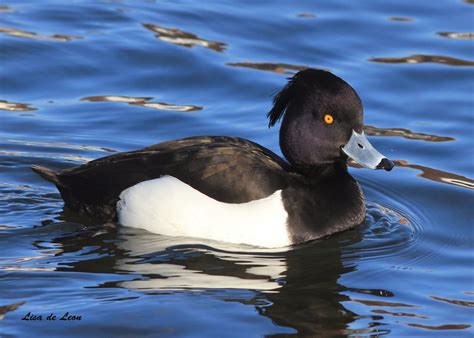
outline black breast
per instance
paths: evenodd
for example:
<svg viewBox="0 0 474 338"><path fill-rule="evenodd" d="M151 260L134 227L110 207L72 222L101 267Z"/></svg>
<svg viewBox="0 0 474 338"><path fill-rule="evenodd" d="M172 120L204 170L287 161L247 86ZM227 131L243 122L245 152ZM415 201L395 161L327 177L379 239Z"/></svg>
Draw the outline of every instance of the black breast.
<svg viewBox="0 0 474 338"><path fill-rule="evenodd" d="M306 176L293 173L290 185L282 193L283 202L289 216L288 222L290 234L293 243L301 243L319 238L348 229L363 222L365 215L365 206L363 194L357 182L347 172L345 168L337 169L332 168L328 170L316 170L316 172Z"/></svg>

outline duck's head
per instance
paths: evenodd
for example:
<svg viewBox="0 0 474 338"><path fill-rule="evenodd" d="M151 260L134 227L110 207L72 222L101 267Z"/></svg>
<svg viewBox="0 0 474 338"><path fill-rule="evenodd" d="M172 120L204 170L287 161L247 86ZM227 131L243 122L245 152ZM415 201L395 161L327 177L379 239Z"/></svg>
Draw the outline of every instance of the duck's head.
<svg viewBox="0 0 474 338"><path fill-rule="evenodd" d="M311 69L306 69L295 74L284 88L275 96L273 107L267 115L269 119L269 128L283 117L280 133L280 146L284 156L295 166L314 166L341 161L345 162L348 156L361 165L371 169L379 169L392 170L394 163L375 150L366 137L363 130L363 109L361 101L357 93L347 82L327 71Z"/></svg>

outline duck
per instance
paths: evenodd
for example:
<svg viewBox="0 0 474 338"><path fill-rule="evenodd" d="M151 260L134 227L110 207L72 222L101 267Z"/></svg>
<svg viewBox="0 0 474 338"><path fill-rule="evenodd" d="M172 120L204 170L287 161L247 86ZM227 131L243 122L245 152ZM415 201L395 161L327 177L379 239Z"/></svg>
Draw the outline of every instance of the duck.
<svg viewBox="0 0 474 338"><path fill-rule="evenodd" d="M196 136L163 142L142 149L114 154L94 160L82 165L60 171L33 165L32 170L56 185L67 208L102 222L112 222L167 236L183 236L223 242L271 248L290 246L319 239L360 225L365 220L366 210L363 192L359 184L348 172L348 158L365 168L391 170L395 164L380 153L369 143L363 128L363 107L359 95L346 81L326 70L308 68L298 72L288 79L287 83L274 97L272 106L267 115L269 128L280 122L279 143L283 158L263 146L244 138L225 136Z"/></svg>

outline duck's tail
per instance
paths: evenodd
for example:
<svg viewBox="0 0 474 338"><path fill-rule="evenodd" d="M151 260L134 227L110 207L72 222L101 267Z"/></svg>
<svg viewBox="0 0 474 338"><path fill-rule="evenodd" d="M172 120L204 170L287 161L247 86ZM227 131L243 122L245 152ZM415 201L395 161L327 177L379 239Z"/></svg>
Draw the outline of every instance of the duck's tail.
<svg viewBox="0 0 474 338"><path fill-rule="evenodd" d="M58 171L44 167L35 165L32 165L31 168L32 170L48 181L53 183L57 185L60 183L58 177L57 178Z"/></svg>

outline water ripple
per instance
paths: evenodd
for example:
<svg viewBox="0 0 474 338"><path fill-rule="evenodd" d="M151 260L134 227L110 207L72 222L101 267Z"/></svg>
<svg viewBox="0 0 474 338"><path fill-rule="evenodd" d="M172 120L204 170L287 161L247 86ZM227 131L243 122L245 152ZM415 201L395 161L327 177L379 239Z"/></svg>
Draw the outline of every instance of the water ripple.
<svg viewBox="0 0 474 338"><path fill-rule="evenodd" d="M403 323L409 326L414 327L430 330L440 331L451 330L462 330L467 329L471 327L471 325L467 324L448 324L434 325L430 325L415 323Z"/></svg>
<svg viewBox="0 0 474 338"><path fill-rule="evenodd" d="M155 37L160 40L184 47L188 47L199 46L213 50L217 52L223 52L226 48L227 44L222 42L206 40L192 33L187 32L174 28L167 28L155 24L145 23L142 25L147 29L155 33L156 33Z"/></svg>
<svg viewBox="0 0 474 338"><path fill-rule="evenodd" d="M251 62L236 62L234 63L230 62L225 64L232 67L238 67L249 68L258 70L267 71L279 74L292 74L298 71L308 68L307 66L295 65L288 64L284 63L271 63L265 62L261 63Z"/></svg>
<svg viewBox="0 0 474 338"><path fill-rule="evenodd" d="M419 218L415 210L407 210L404 205L398 206L404 211L397 211L392 208L385 207L368 200L365 225L361 230L362 240L347 247L343 256L347 259L352 259L356 257L363 260L385 260L388 256L399 255L404 251L409 251L411 247L417 243L422 227ZM371 190L371 186L367 186L365 190Z"/></svg>
<svg viewBox="0 0 474 338"><path fill-rule="evenodd" d="M188 112L202 110L203 108L199 106L193 105L179 105L160 102L148 102L154 98L150 97L139 97L121 96L107 95L105 96L93 96L85 97L81 98L81 101L100 102L112 102L127 103L131 105L135 105L159 110L164 110L184 112Z"/></svg>
<svg viewBox="0 0 474 338"><path fill-rule="evenodd" d="M375 309L377 310L372 310L373 313L382 314L388 314L392 316L399 317L412 317L422 319L430 319L430 317L425 316L413 313L401 312L395 312L382 309Z"/></svg>
<svg viewBox="0 0 474 338"><path fill-rule="evenodd" d="M297 17L301 18L312 19L316 18L316 15L314 13L308 12L302 12L297 14Z"/></svg>
<svg viewBox="0 0 474 338"><path fill-rule="evenodd" d="M7 142L13 144L17 144L27 146L40 147L51 148L68 149L81 150L92 151L105 152L110 153L117 152L116 150L104 147L95 146L89 145L81 145L50 141L49 142L43 141L34 141L26 140L12 139L8 139Z"/></svg>
<svg viewBox="0 0 474 338"><path fill-rule="evenodd" d="M474 189L474 180L470 178L464 176L449 172L436 169L421 165L416 164L412 164L405 160L393 160L393 161L397 167L402 167L407 168L416 169L422 172L416 176L440 183L452 185L459 187L470 189ZM358 168L362 168L360 164L357 163L351 159L349 159L348 163L350 167Z"/></svg>
<svg viewBox="0 0 474 338"><path fill-rule="evenodd" d="M45 158L45 153L41 152L21 151L5 150L0 150L0 156L5 156L4 160L9 160L10 157L17 158L21 158L22 160L30 158ZM48 156L49 159L58 159L70 161L74 162L85 163L90 161L94 159L94 158L77 155L69 155L58 153L50 153Z"/></svg>
<svg viewBox="0 0 474 338"><path fill-rule="evenodd" d="M422 172L416 176L425 178L434 181L447 184L469 189L474 189L474 180L464 176L432 168L425 166L415 164L411 164L405 160L394 160L395 165L401 167L406 167L419 170Z"/></svg>
<svg viewBox="0 0 474 338"><path fill-rule="evenodd" d="M439 301L446 302L451 304L463 306L468 307L474 307L474 302L472 301L461 300L449 299L443 297L435 296L430 296L431 298Z"/></svg>
<svg viewBox="0 0 474 338"><path fill-rule="evenodd" d="M394 64L400 64L404 63L408 64L431 63L435 63L453 66L474 66L474 61L466 60L461 59L447 56L433 55L425 55L418 54L405 57L380 57L370 58L367 60L374 62Z"/></svg>
<svg viewBox="0 0 474 338"><path fill-rule="evenodd" d="M441 36L453 39L474 39L474 33L468 32L460 33L462 32L438 32L437 34Z"/></svg>
<svg viewBox="0 0 474 338"><path fill-rule="evenodd" d="M15 111L33 111L38 109L34 107L31 107L31 105L27 103L21 103L9 102L6 100L0 100L0 110Z"/></svg>
<svg viewBox="0 0 474 338"><path fill-rule="evenodd" d="M16 310L24 304L26 303L23 301L21 302L19 302L12 304L0 306L0 320L3 320L7 312L11 312Z"/></svg>
<svg viewBox="0 0 474 338"><path fill-rule="evenodd" d="M396 302L391 302L376 300L372 300L358 299L352 298L351 300L365 305L368 306L395 307L400 308L398 307L405 308L419 308L419 306L408 304Z"/></svg>
<svg viewBox="0 0 474 338"><path fill-rule="evenodd" d="M389 17L388 20L398 22L414 22L415 20L415 19L408 17Z"/></svg>
<svg viewBox="0 0 474 338"><path fill-rule="evenodd" d="M0 33L2 33L15 37L44 40L57 41L70 41L82 39L82 37L78 36L74 36L59 34L49 35L26 31L14 28L4 27L0 27Z"/></svg>
<svg viewBox="0 0 474 338"><path fill-rule="evenodd" d="M432 142L437 142L454 141L456 138L445 136L440 136L411 131L411 130L403 128L380 128L373 126L369 125L365 125L364 128L365 133L370 136L399 136L408 139L420 140Z"/></svg>

